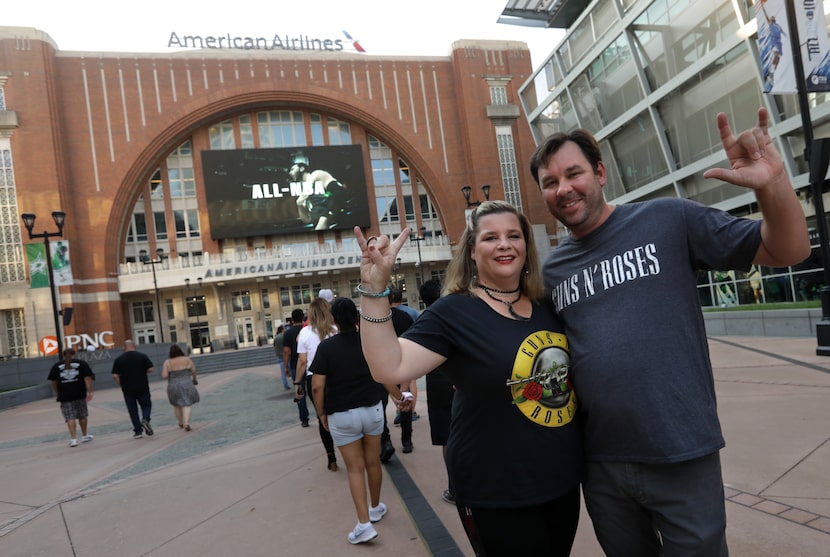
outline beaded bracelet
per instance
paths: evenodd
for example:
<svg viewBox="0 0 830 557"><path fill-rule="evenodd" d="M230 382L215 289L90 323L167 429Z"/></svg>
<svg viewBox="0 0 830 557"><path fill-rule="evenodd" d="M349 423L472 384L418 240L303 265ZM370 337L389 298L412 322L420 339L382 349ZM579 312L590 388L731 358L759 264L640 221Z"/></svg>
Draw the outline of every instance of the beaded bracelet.
<svg viewBox="0 0 830 557"><path fill-rule="evenodd" d="M379 318L371 317L366 315L360 311L358 312L361 318L370 323L384 323L391 320L393 316L391 309L388 315L384 317Z"/></svg>
<svg viewBox="0 0 830 557"><path fill-rule="evenodd" d="M362 296L373 298L382 298L386 297L390 294L391 290L388 286L384 291L380 291L374 292L366 290L361 283L359 283L356 288L356 292Z"/></svg>

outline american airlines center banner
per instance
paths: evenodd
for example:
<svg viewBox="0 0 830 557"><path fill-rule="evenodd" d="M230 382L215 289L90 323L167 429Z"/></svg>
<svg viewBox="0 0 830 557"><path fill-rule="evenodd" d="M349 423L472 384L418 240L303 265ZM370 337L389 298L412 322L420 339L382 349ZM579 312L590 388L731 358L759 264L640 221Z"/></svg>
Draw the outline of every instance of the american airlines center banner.
<svg viewBox="0 0 830 557"><path fill-rule="evenodd" d="M355 226L367 227L371 224L361 145L357 145L201 151L208 213L212 238L216 239L330 230L350 230Z"/></svg>

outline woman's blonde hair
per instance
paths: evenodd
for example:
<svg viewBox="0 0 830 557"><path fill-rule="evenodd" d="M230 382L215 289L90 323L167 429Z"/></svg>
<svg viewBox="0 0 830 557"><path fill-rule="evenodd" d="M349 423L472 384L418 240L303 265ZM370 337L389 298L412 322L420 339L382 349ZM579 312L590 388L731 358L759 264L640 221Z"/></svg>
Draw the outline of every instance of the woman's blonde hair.
<svg viewBox="0 0 830 557"><path fill-rule="evenodd" d="M321 340L325 339L336 331L334 322L331 311L331 306L329 302L323 298L318 297L313 300L309 306L308 317L309 324L318 335Z"/></svg>
<svg viewBox="0 0 830 557"><path fill-rule="evenodd" d="M477 285L477 270L475 262L471 256L471 251L475 244L477 235L479 231L479 218L495 214L508 213L516 215L526 244L526 257L519 284L522 293L532 300L540 300L544 294L544 288L539 261L533 236L532 228L526 216L518 211L513 205L504 201L496 200L485 202L472 211L461 239L459 248L448 265L444 293L470 293L471 289Z"/></svg>

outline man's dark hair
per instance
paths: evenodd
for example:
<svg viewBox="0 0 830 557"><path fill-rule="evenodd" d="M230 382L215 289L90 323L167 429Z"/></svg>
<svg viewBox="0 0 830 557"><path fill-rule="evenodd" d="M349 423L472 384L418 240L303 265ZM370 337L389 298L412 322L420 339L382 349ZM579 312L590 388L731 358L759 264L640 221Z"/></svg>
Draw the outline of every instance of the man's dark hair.
<svg viewBox="0 0 830 557"><path fill-rule="evenodd" d="M392 288L390 288L390 292L388 298L390 303L403 303L402 289L395 287Z"/></svg>
<svg viewBox="0 0 830 557"><path fill-rule="evenodd" d="M292 311L291 315L293 324L302 324L304 319L304 313L302 309L297 308Z"/></svg>
<svg viewBox="0 0 830 557"><path fill-rule="evenodd" d="M549 136L539 145L530 158L530 170L535 181L539 186L539 169L547 165L550 158L568 141L575 143L580 149L596 174L598 167L603 158L598 143L590 131L579 128L566 133L562 132L555 133Z"/></svg>
<svg viewBox="0 0 830 557"><path fill-rule="evenodd" d="M432 279L423 283L419 291L420 296L426 306L429 307L440 298L441 292L441 284L437 279Z"/></svg>
<svg viewBox="0 0 830 557"><path fill-rule="evenodd" d="M358 312L354 303L350 298L344 297L339 297L332 303L331 308L332 317L337 325L340 332L355 331L357 327L358 319Z"/></svg>

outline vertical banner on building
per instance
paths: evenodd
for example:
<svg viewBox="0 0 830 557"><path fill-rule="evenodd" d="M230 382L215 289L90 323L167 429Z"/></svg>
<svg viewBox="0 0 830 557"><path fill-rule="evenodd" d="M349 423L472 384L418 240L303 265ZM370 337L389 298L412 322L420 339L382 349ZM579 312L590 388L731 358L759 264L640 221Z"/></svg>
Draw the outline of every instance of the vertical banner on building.
<svg viewBox="0 0 830 557"><path fill-rule="evenodd" d="M69 243L65 240L59 240L50 242L50 248L52 255L52 263L55 286L62 286L74 284L69 253Z"/></svg>
<svg viewBox="0 0 830 557"><path fill-rule="evenodd" d="M26 244L26 251L30 274L30 284L31 288L49 287L48 269L45 251L45 245L41 243Z"/></svg>
<svg viewBox="0 0 830 557"><path fill-rule="evenodd" d="M760 0L756 5L757 32L764 85L764 92L776 94L797 92L793 59L790 45L789 28L785 0Z"/></svg>
<svg viewBox="0 0 830 557"><path fill-rule="evenodd" d="M796 0L795 6L798 23L798 31L801 48L807 92L821 92L830 91L830 49L822 0Z"/></svg>
<svg viewBox="0 0 830 557"><path fill-rule="evenodd" d="M794 60L791 45L790 29L797 28L800 46L800 51L806 83L802 84L808 92L830 91L830 61L827 30L824 15L823 1L819 0L794 0L795 22L788 22L786 4L787 0L759 0L756 5L756 13L759 47L764 85L764 92L773 94L798 93L798 85L796 81Z"/></svg>

